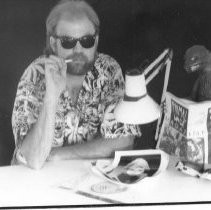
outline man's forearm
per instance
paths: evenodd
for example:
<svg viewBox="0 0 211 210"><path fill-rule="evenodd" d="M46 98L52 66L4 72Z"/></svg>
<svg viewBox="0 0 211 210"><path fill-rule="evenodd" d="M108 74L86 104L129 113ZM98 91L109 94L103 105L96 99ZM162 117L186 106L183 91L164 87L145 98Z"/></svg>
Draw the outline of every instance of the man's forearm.
<svg viewBox="0 0 211 210"><path fill-rule="evenodd" d="M134 138L135 137L122 137L118 138L112 139L107 139L99 138L92 141L81 144L72 145L63 147L53 148L50 154L49 159L50 160L54 160L75 159L88 159L103 158L107 158L113 156L114 152L117 150L129 150L133 148Z"/></svg>
<svg viewBox="0 0 211 210"><path fill-rule="evenodd" d="M53 102L45 97L43 105L37 121L32 127L27 135L23 141L23 143L21 147L21 152L25 158L29 167L37 169L41 168L47 157L48 156L51 149L53 137L54 137L55 116L56 108L56 103Z"/></svg>

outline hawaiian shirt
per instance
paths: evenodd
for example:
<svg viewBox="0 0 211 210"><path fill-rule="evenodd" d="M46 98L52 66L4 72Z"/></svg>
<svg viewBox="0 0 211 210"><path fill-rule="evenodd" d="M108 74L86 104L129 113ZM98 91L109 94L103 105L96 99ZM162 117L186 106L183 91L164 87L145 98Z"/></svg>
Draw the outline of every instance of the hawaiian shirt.
<svg viewBox="0 0 211 210"><path fill-rule="evenodd" d="M107 55L99 53L92 69L86 74L81 88L79 92L79 96L76 103L73 103L66 89L62 92L58 101L57 110L55 116L55 126L54 137L52 147L55 147L69 145L77 143L81 143L92 140L97 135L101 134L106 139L114 138L128 135L141 136L141 132L138 126L120 123L115 120L113 112L116 104L123 97L124 91L124 81L121 69L118 63L111 57ZM15 155L23 140L32 126L37 120L42 106L46 88L45 83L45 71L44 66L38 58L28 66L21 78L18 86L12 116L12 125L16 147L14 154L13 161L16 155Z"/></svg>

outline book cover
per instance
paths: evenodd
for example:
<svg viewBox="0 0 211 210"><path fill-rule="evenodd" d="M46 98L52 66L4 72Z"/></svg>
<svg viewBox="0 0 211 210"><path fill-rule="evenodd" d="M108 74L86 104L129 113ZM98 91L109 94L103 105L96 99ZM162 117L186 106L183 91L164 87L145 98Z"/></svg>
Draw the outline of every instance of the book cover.
<svg viewBox="0 0 211 210"><path fill-rule="evenodd" d="M186 161L195 164L200 165L204 169L209 165L211 160L209 151L211 150L209 140L211 136L211 122L210 118L211 112L211 101L198 102L194 102L187 99L179 98L168 92L166 93L165 110L164 119L162 124L158 140L157 148L161 149L171 155L174 155L178 157L183 161Z"/></svg>

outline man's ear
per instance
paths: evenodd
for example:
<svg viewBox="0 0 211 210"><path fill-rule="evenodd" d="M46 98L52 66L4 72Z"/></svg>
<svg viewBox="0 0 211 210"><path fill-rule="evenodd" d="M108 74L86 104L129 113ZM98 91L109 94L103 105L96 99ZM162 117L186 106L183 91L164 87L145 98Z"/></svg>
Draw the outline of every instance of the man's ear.
<svg viewBox="0 0 211 210"><path fill-rule="evenodd" d="M95 49L99 48L98 47L99 39L99 35L97 35L95 39Z"/></svg>
<svg viewBox="0 0 211 210"><path fill-rule="evenodd" d="M52 35L50 38L50 46L53 51L54 53L56 49L56 40Z"/></svg>
<svg viewBox="0 0 211 210"><path fill-rule="evenodd" d="M96 40L96 46L98 46L99 40L99 35L97 35L96 38L95 42Z"/></svg>

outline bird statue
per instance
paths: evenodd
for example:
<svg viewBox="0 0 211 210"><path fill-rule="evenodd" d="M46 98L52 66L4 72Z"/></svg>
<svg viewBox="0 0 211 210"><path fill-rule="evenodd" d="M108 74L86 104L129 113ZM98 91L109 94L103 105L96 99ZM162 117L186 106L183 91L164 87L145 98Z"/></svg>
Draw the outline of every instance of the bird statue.
<svg viewBox="0 0 211 210"><path fill-rule="evenodd" d="M192 101L199 102L209 100L211 100L211 52L203 46L201 45L195 45L189 48L188 48L185 54L184 58L185 62L184 63L184 67L187 73L191 73L196 72L198 73L198 77L196 80L192 89L190 97Z"/></svg>

